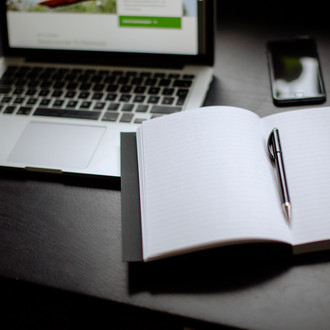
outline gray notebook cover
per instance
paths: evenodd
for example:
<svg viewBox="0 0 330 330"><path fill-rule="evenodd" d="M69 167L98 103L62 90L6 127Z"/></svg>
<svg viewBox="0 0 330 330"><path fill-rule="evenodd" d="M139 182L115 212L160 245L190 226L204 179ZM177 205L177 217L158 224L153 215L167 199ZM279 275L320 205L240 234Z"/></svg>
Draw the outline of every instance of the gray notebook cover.
<svg viewBox="0 0 330 330"><path fill-rule="evenodd" d="M142 249L141 226L140 209L139 186L138 166L137 162L136 133L122 133L121 136L121 208L122 230L122 257L124 261L142 261Z"/></svg>

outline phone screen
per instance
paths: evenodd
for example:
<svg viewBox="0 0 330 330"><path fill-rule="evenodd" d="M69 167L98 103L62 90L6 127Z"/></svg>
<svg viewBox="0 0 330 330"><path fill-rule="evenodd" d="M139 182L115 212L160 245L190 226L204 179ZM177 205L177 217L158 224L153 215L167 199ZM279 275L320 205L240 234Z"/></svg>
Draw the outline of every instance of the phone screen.
<svg viewBox="0 0 330 330"><path fill-rule="evenodd" d="M296 39L292 39L276 41L272 41L268 43L268 58L269 62L271 83L273 99L276 105L290 105L299 104L320 103L324 102L326 98L323 80L315 41L311 38L300 38Z"/></svg>

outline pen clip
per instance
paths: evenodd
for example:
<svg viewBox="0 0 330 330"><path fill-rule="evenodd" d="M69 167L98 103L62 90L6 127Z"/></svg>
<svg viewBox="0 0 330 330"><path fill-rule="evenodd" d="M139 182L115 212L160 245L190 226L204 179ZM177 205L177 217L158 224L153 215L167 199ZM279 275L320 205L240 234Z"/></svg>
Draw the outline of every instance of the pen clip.
<svg viewBox="0 0 330 330"><path fill-rule="evenodd" d="M271 132L268 138L267 145L269 155L272 162L275 162L274 149L274 131L278 129L276 128L274 128Z"/></svg>

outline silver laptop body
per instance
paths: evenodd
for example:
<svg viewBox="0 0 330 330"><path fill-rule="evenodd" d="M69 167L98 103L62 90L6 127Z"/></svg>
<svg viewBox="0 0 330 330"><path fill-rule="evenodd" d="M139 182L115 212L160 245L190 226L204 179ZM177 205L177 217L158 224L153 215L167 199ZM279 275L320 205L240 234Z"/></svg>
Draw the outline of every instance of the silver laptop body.
<svg viewBox="0 0 330 330"><path fill-rule="evenodd" d="M120 177L120 132L133 132L141 121L175 112L202 106L212 78L214 13L212 0L163 1L161 9L139 2L118 0L114 1L99 1L59 0L35 1L34 7L24 6L21 1L12 1L2 5L1 9L3 56L0 61L0 166L34 171ZM101 7L102 3L115 3L115 7Z"/></svg>

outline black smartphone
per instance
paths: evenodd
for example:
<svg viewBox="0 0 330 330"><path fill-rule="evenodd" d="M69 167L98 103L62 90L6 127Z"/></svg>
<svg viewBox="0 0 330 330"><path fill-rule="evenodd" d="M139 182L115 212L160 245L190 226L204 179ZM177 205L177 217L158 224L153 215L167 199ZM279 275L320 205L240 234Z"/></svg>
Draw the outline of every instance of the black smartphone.
<svg viewBox="0 0 330 330"><path fill-rule="evenodd" d="M272 93L274 104L278 106L303 105L322 103L326 101L326 95L317 48L315 40L310 37L299 37L299 38L271 41L267 43L267 51Z"/></svg>

